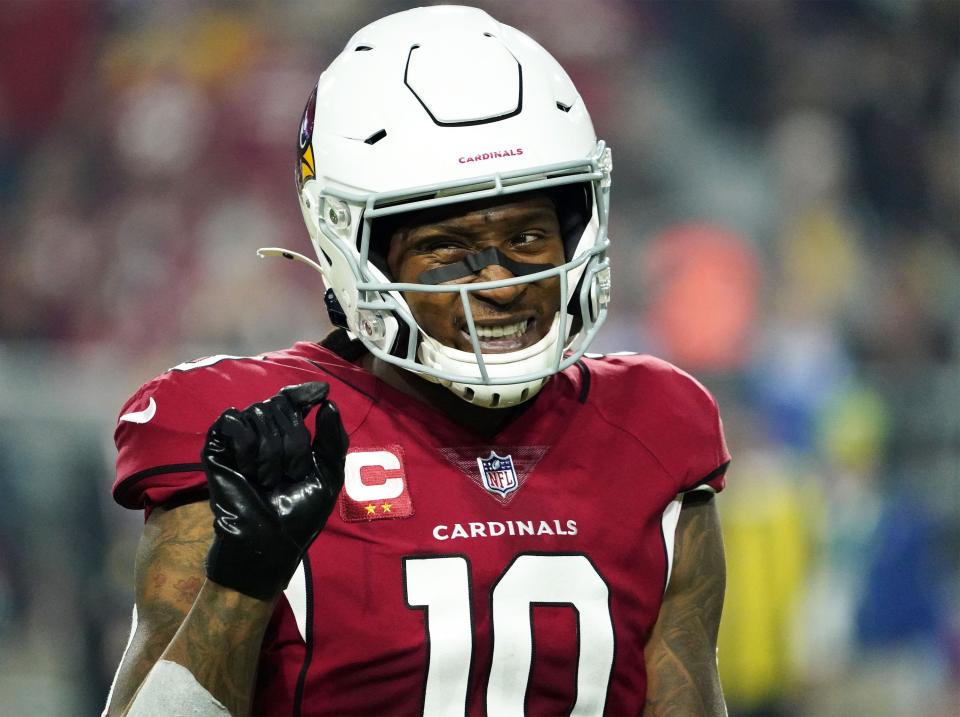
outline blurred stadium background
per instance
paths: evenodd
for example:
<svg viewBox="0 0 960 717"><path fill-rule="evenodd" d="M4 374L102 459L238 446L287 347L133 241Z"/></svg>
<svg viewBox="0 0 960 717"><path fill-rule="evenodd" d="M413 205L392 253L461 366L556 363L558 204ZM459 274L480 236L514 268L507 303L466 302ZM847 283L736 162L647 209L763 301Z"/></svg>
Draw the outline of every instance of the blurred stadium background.
<svg viewBox="0 0 960 717"><path fill-rule="evenodd" d="M719 661L733 716L953 716L960 714L960 7L954 0L637 2L513 1L476 3L541 40L566 66L591 107L598 133L614 146L614 306L599 349L658 353L701 377L720 399L734 460L722 506L730 580ZM303 267L255 259L256 247L275 244L308 252L292 182L297 121L313 81L358 26L408 3L331 1L2 0L0 18L0 710L5 716L98 714L129 629L133 553L142 518L111 503L113 423L122 400L144 380L184 359L215 353L255 353L326 333L319 280Z"/></svg>

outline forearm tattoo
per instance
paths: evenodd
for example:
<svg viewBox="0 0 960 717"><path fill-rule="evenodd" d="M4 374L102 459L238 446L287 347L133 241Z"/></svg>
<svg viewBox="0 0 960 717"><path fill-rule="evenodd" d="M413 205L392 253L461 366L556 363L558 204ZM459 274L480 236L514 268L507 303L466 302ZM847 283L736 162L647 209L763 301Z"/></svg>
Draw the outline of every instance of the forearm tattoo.
<svg viewBox="0 0 960 717"><path fill-rule="evenodd" d="M130 646L116 677L109 711L109 715L118 714L132 698L149 671L167 647L193 603L204 579L203 562L212 537L212 522L205 504L197 503L169 511L157 508L146 525L137 550L135 569L135 593L138 616L137 628Z"/></svg>
<svg viewBox="0 0 960 717"><path fill-rule="evenodd" d="M165 657L187 666L202 685L228 708L232 715L245 715L249 713L263 633L272 611L272 604L244 596L207 582L196 601L181 630L176 637Z"/></svg>
<svg viewBox="0 0 960 717"><path fill-rule="evenodd" d="M205 581L204 561L213 536L212 517L205 503L195 503L168 512L158 509L147 524L138 549L136 567L136 595L138 610L138 627L131 646L117 677L109 714L119 714L132 699L149 671L162 655L187 667L201 684L228 708L232 715L244 715L249 712L263 632L272 612L272 605L243 596Z"/></svg>
<svg viewBox="0 0 960 717"><path fill-rule="evenodd" d="M715 508L711 502L684 507L676 537L676 566L647 653L648 692L644 715L648 717L689 717L693 715L726 715L716 664L716 644L725 586L725 569L720 528Z"/></svg>

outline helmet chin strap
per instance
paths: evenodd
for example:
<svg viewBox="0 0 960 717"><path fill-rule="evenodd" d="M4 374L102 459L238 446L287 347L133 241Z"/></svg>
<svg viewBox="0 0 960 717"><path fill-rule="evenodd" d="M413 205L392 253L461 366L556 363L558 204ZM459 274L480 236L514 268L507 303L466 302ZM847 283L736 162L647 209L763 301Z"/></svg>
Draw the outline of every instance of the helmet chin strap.
<svg viewBox="0 0 960 717"><path fill-rule="evenodd" d="M418 283L430 285L436 285L460 279L478 273L488 266L495 265L503 266L512 272L514 276L523 276L554 268L554 264L536 264L519 262L515 261L503 253L496 247L491 246L479 252L469 255L464 259L448 265L423 272L417 276Z"/></svg>

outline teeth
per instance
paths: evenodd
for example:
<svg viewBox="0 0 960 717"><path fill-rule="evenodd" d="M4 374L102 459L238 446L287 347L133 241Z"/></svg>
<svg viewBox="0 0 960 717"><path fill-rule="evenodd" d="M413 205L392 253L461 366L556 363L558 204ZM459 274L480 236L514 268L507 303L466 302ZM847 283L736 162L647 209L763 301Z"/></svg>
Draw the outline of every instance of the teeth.
<svg viewBox="0 0 960 717"><path fill-rule="evenodd" d="M515 338L519 337L525 332L528 323L526 320L515 323L501 326L477 326L476 329L478 338L482 340L504 338Z"/></svg>

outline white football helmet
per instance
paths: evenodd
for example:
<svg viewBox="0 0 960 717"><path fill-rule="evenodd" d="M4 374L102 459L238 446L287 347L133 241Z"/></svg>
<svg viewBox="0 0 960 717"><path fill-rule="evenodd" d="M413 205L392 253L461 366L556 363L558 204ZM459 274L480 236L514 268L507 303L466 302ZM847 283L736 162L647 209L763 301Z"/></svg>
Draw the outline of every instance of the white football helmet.
<svg viewBox="0 0 960 717"><path fill-rule="evenodd" d="M530 37L474 8L434 5L384 17L357 32L320 78L301 121L297 173L301 209L320 263L285 250L267 249L260 252L308 261L323 274L333 317L378 358L441 383L468 402L489 407L510 407L534 396L550 376L579 359L605 319L610 292L607 227L611 164L610 150L596 140L590 117L569 77L553 57ZM570 193L581 198L579 207L558 207L566 250L565 264L535 273L496 281L448 284L401 284L391 280L372 240L379 220L402 213L497 196L540 190ZM482 354L469 301L472 292L541 280L559 276L561 302L549 333L534 345L512 352ZM405 292L458 292L474 351L460 351L439 343L422 329L403 298Z"/></svg>

